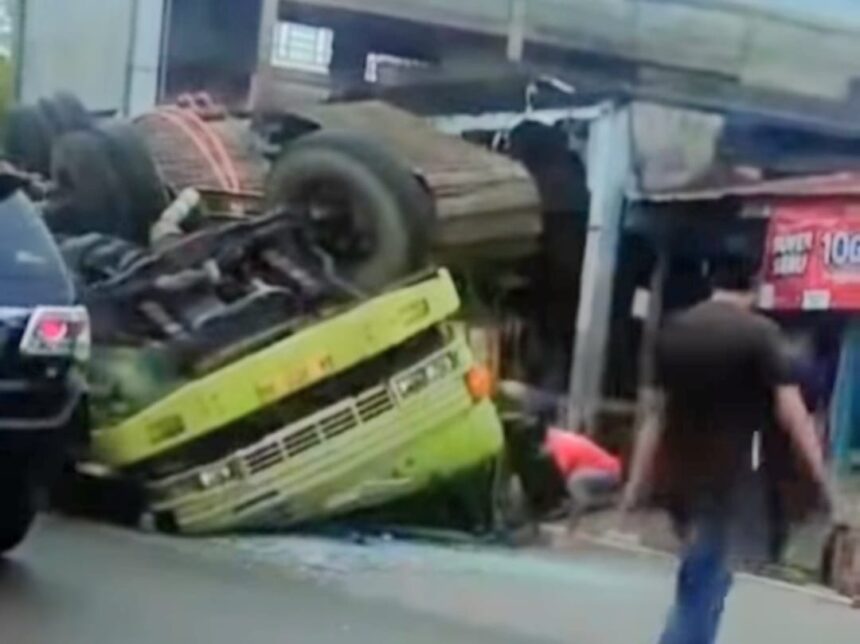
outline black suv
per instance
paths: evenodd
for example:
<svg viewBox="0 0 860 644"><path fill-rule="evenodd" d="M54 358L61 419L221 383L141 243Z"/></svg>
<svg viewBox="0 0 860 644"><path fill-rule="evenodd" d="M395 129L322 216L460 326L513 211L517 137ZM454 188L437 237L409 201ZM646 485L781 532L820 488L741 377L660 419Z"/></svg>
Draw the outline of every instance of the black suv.
<svg viewBox="0 0 860 644"><path fill-rule="evenodd" d="M0 352L0 533L0 554L17 546L28 532L36 512L36 498L61 463L66 449L85 433L86 406L84 381L79 367L88 357L90 345L89 319L86 310L77 305L74 285L52 238L32 203L20 190L21 181L12 175L0 175Z"/></svg>

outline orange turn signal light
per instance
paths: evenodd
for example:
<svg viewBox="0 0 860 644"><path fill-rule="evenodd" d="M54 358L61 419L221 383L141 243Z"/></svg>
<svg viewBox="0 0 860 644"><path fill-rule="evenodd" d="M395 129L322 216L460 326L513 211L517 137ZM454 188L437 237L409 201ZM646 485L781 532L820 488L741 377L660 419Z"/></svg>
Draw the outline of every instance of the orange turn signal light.
<svg viewBox="0 0 860 644"><path fill-rule="evenodd" d="M467 388L473 398L476 402L490 398L494 392L494 379L492 374L488 368L482 365L475 365L466 373L466 380Z"/></svg>

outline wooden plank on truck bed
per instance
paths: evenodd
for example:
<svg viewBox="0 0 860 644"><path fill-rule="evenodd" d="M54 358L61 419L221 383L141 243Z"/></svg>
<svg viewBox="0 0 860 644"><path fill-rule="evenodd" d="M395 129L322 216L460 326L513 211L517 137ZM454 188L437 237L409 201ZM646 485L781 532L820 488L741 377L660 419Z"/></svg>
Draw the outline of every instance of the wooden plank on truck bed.
<svg viewBox="0 0 860 644"><path fill-rule="evenodd" d="M347 130L372 137L395 153L421 177L434 196L440 222L439 241L445 245L464 239L471 243L503 242L519 238L528 243L541 234L541 200L535 183L525 168L514 160L458 138L441 133L419 117L380 101L356 102L306 106L291 111L296 117L310 121L325 129ZM456 233L445 231L450 226L457 228Z"/></svg>

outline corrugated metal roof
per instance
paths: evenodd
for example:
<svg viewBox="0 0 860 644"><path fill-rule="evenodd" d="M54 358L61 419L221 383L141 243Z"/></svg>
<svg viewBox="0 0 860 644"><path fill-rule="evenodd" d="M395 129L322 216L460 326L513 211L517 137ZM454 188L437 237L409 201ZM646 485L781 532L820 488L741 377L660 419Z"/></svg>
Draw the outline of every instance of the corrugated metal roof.
<svg viewBox="0 0 860 644"><path fill-rule="evenodd" d="M655 203L710 201L733 197L744 198L789 197L803 197L860 196L860 174L855 171L818 176L796 177L764 181L741 183L668 192L647 193L631 192L628 196L631 200Z"/></svg>

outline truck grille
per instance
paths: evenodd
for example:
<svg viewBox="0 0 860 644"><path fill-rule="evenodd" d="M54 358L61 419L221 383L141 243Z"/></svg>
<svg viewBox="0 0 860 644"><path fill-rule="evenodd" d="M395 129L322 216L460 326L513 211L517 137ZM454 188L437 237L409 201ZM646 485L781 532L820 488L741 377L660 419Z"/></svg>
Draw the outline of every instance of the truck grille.
<svg viewBox="0 0 860 644"><path fill-rule="evenodd" d="M256 473L263 471L282 462L285 457L282 451L281 446L277 443L270 443L257 449L245 457L245 464L249 472Z"/></svg>
<svg viewBox="0 0 860 644"><path fill-rule="evenodd" d="M378 390L370 392L358 399L357 404L358 412L362 422L368 422L394 409L394 402L390 392L386 387Z"/></svg>
<svg viewBox="0 0 860 644"><path fill-rule="evenodd" d="M284 447L288 455L292 457L296 456L318 445L322 442L320 437L317 432L317 427L314 425L300 429L283 440Z"/></svg>
<svg viewBox="0 0 860 644"><path fill-rule="evenodd" d="M325 439L332 439L353 429L356 425L355 416L352 409L347 409L340 412L334 413L329 417L319 422L319 427Z"/></svg>
<svg viewBox="0 0 860 644"><path fill-rule="evenodd" d="M364 394L346 404L327 410L292 427L287 428L280 437L274 437L265 444L241 455L245 470L253 475L281 464L288 458L295 457L328 441L336 438L394 409L395 405L392 395L387 387L379 387Z"/></svg>
<svg viewBox="0 0 860 644"><path fill-rule="evenodd" d="M403 372L389 382L365 391L356 397L348 398L273 432L262 441L245 449L235 452L233 456L181 474L152 482L146 487L160 505L189 495L208 491L226 484L256 477L275 468L282 467L293 459L325 445L366 425L379 422L402 405L409 406L394 390L399 379L426 372L428 364L435 364L442 352ZM457 392L465 391L458 379Z"/></svg>

